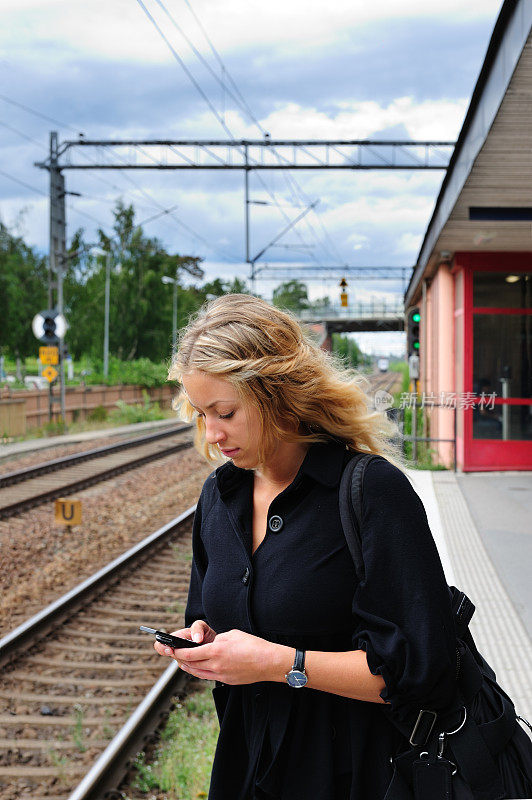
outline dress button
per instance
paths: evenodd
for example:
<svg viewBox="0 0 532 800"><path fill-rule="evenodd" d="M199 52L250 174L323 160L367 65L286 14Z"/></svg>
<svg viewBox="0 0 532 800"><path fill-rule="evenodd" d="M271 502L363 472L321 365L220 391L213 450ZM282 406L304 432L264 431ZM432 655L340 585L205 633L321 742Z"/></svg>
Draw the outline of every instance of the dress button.
<svg viewBox="0 0 532 800"><path fill-rule="evenodd" d="M282 528L284 523L282 518L278 515L274 515L269 519L268 526L271 531L275 533L279 532Z"/></svg>
<svg viewBox="0 0 532 800"><path fill-rule="evenodd" d="M249 581L250 575L250 571L248 567L247 566L241 579L241 580L244 585L247 585Z"/></svg>

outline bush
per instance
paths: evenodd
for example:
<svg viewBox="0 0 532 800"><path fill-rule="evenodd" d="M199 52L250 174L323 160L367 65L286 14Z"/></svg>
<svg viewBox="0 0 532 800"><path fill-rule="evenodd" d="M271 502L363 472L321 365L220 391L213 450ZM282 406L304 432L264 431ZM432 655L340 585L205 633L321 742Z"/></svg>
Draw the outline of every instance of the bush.
<svg viewBox="0 0 532 800"><path fill-rule="evenodd" d="M107 420L108 416L108 411L103 405L99 405L90 411L87 417L88 421L103 422Z"/></svg>
<svg viewBox="0 0 532 800"><path fill-rule="evenodd" d="M116 423L123 424L131 424L156 420L164 419L165 415L161 410L158 403L151 403L148 394L144 390L143 395L144 400L143 404L139 404L129 405L122 400L118 400L116 403L117 408L112 411L109 415L109 420Z"/></svg>
<svg viewBox="0 0 532 800"><path fill-rule="evenodd" d="M42 429L44 436L55 436L64 434L66 431L66 425L60 416L56 421L48 422L42 427Z"/></svg>
<svg viewBox="0 0 532 800"><path fill-rule="evenodd" d="M99 360L90 362L83 360L83 367L91 372L85 378L86 384L129 385L139 385L145 387L163 386L166 382L168 369L165 363L155 363L146 358L142 358L134 361L122 361L114 357L110 357L108 376L106 380L103 375L103 362Z"/></svg>

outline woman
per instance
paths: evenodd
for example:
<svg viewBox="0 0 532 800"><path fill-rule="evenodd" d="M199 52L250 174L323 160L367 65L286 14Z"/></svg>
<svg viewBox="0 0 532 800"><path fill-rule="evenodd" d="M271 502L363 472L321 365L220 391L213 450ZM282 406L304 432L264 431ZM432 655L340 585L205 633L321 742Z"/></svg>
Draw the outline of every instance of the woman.
<svg viewBox="0 0 532 800"><path fill-rule="evenodd" d="M209 459L227 459L204 483L194 522L192 574L184 627L175 634L204 644L200 648L175 650L156 644L158 653L176 658L182 669L199 678L217 681L213 693L221 725L212 773L209 800L383 800L393 772L392 758L405 742L388 718L389 709L406 718L412 709L445 707L454 693L455 641L448 589L422 504L402 471L394 465L389 440L392 425L380 414L370 411L359 381L306 338L296 320L258 298L229 294L210 303L184 331L169 376L181 382L180 407L184 418L196 418L199 443ZM338 492L342 471L355 450L383 455L367 466L363 488L363 551L366 579L359 584L339 519Z"/></svg>

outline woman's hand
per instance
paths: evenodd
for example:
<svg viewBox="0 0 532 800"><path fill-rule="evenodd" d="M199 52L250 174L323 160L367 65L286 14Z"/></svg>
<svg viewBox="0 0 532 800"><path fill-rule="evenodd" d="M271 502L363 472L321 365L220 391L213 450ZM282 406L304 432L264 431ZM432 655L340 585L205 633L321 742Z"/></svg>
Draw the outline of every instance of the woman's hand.
<svg viewBox="0 0 532 800"><path fill-rule="evenodd" d="M183 670L199 678L230 684L247 684L272 679L271 672L280 646L239 630L233 630L216 635L214 640L201 647L190 649L174 649L173 655Z"/></svg>
<svg viewBox="0 0 532 800"><path fill-rule="evenodd" d="M185 628L172 632L171 635L200 643L209 643L213 642L217 634L204 620L196 620L189 628ZM174 650L168 646L156 641L154 644L154 648L159 655L174 657Z"/></svg>

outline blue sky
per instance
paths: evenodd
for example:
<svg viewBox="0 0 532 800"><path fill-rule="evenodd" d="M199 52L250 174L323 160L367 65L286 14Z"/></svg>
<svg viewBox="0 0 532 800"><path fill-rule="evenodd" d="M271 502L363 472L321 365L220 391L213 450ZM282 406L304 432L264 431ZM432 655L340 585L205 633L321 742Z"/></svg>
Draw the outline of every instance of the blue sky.
<svg viewBox="0 0 532 800"><path fill-rule="evenodd" d="M337 0L333 5L315 1L195 0L192 6L256 118L272 138L371 138L456 139L502 2L498 0L447 0ZM0 218L42 251L47 249L48 227L47 174L32 165L46 155L50 129L58 129L62 140L80 131L93 138L227 137L220 125L152 25L137 0L92 0L90 4L60 0L0 0L3 22L0 43ZM274 247L266 253L270 263L307 261L314 264L413 265L444 173L346 172L293 172L302 193L289 191L289 183L283 174L262 173L263 180L291 220L301 211L302 195L319 201L319 218L312 212L282 241L287 244L304 244L301 250ZM245 276L243 176L239 173L135 172L133 185L123 173L69 173L67 188L84 196L68 200L67 220L69 236L81 225L94 240L97 222L108 229L115 198L136 204L138 221L150 217L162 207L179 206L173 215L146 225L146 233L158 236L170 251L203 256L207 276ZM261 136L257 127L230 99L201 64L155 0L143 0L236 138ZM287 223L276 206L251 206L251 250L258 253ZM222 71L185 0L165 0L165 7L219 76ZM400 291L400 285L358 282L349 288L355 298L385 297ZM310 296L338 295L336 279L309 284ZM251 176L252 198L270 199L258 179ZM58 126L7 101L11 100L64 123ZM178 219L210 242L210 247L185 231ZM257 290L269 297L274 284L262 280ZM387 337L383 349L390 349L399 338ZM366 339L374 350L375 336Z"/></svg>

